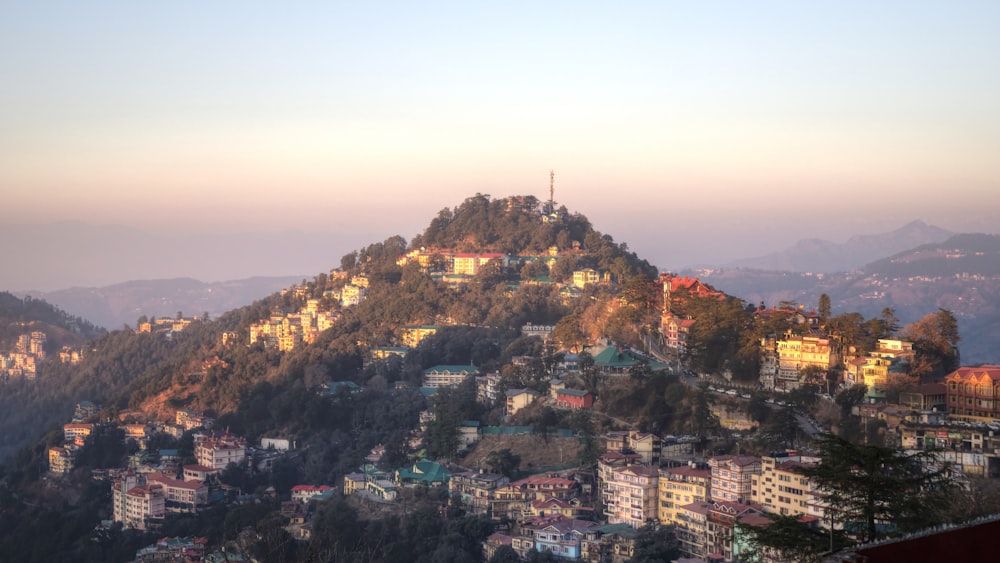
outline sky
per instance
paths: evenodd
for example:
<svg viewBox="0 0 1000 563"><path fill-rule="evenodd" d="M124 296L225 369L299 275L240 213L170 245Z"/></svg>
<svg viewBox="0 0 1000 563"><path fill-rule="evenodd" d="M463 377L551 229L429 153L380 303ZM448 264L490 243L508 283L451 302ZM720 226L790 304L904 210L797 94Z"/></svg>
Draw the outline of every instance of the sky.
<svg viewBox="0 0 1000 563"><path fill-rule="evenodd" d="M663 270L762 255L811 236L841 242L852 235L885 232L917 219L957 232L1000 232L1000 2L515 2L41 2L4 2L0 21L0 223L10 225L73 221L189 235L297 232L331 239L331 256L398 234L410 240L441 210L475 194L548 196L549 170L555 171L555 199ZM327 258L313 273L340 264Z"/></svg>

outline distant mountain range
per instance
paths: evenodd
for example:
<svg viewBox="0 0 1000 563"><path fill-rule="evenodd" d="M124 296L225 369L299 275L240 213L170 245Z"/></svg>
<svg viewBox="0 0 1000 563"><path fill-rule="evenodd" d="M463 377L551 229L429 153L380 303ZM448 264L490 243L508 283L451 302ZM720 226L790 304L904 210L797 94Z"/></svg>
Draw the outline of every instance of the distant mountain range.
<svg viewBox="0 0 1000 563"><path fill-rule="evenodd" d="M956 233L916 220L894 231L879 234L855 236L840 244L813 238L802 239L784 250L757 257L738 260L725 265L727 267L777 271L830 273L852 271L870 262L926 244L943 242Z"/></svg>
<svg viewBox="0 0 1000 563"><path fill-rule="evenodd" d="M877 316L884 307L892 307L903 324L910 323L942 307L951 311L958 317L962 342L960 346L963 364L1000 363L1000 281L1000 236L980 234L954 235L943 242L921 245L872 262L853 271L834 273L774 271L745 268L724 268L696 272L702 280L727 293L741 298L755 305L773 306L782 301L790 301L812 308L817 306L819 296L824 293L830 297L834 314L856 311L869 318Z"/></svg>
<svg viewBox="0 0 1000 563"><path fill-rule="evenodd" d="M281 277L258 277L223 282L207 283L188 278L133 281L103 287L75 288L46 292L27 292L22 294L47 301L74 316L79 316L107 329L116 329L125 324L135 328L139 316L174 317L180 311L186 316L200 316L207 312L212 316L218 316L228 311L247 305L301 281L303 277L285 276Z"/></svg>

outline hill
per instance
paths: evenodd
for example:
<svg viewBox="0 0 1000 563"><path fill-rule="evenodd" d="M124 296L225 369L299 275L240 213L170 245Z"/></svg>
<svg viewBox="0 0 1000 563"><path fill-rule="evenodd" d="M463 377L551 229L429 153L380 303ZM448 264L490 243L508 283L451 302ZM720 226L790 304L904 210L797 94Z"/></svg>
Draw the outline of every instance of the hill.
<svg viewBox="0 0 1000 563"><path fill-rule="evenodd" d="M54 304L73 315L81 317L106 328L117 328L125 325L136 326L136 320L141 316L154 317L174 317L178 311L198 315L208 312L211 316L216 317L226 312L249 304L256 300L285 288L301 280L303 276L285 276L281 277L259 277L221 282L208 283L189 278L184 278L132 281L101 287L80 287L44 292L30 291L26 295Z"/></svg>
<svg viewBox="0 0 1000 563"><path fill-rule="evenodd" d="M774 271L834 273L854 270L877 259L923 245L942 242L955 233L916 220L893 231L871 235L857 235L840 244L820 239L802 239L785 250L757 257L738 260L725 265L726 268L741 268Z"/></svg>
<svg viewBox="0 0 1000 563"><path fill-rule="evenodd" d="M1000 236L979 234L955 235L944 242L923 245L873 261L856 271L848 273L799 273L727 268L702 273L702 278L721 290L755 304L775 305L784 300L815 308L821 294L827 294L835 311L856 311L866 316L877 316L884 307L894 308L901 323L910 323L939 308L949 309L958 319L963 340L961 348L962 360L966 364L1000 363L1000 354L995 345L1000 337Z"/></svg>

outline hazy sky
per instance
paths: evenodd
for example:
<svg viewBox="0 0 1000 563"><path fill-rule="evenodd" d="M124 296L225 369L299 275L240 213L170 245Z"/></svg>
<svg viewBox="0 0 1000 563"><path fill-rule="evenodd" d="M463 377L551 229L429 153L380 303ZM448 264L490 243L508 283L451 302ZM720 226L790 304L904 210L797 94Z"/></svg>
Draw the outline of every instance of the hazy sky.
<svg viewBox="0 0 1000 563"><path fill-rule="evenodd" d="M851 234L885 232L916 218L956 231L998 232L1000 223L1000 2L430 2L6 2L0 11L0 222L25 223L72 220L191 232L294 230L413 237L441 209L478 193L547 196L549 169L556 171L556 199L664 269L762 254L811 235L842 242Z"/></svg>

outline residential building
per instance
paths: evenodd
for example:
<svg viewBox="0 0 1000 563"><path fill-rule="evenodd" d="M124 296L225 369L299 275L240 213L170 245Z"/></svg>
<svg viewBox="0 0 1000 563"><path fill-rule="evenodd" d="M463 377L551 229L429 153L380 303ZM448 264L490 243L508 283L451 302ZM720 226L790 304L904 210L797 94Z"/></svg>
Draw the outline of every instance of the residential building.
<svg viewBox="0 0 1000 563"><path fill-rule="evenodd" d="M311 500L329 498L335 491L334 487L326 485L297 485L291 488L291 500L303 503L307 503Z"/></svg>
<svg viewBox="0 0 1000 563"><path fill-rule="evenodd" d="M777 356L777 374L775 380L775 388L789 390L798 388L801 383L801 373L804 368L813 367L826 371L832 368L840 360L831 339L827 337L811 336L800 336L789 333L784 338L773 341L776 348L774 352Z"/></svg>
<svg viewBox="0 0 1000 563"><path fill-rule="evenodd" d="M475 366L469 365L438 365L424 370L423 387L430 388L437 388L457 385L469 378L474 378L480 374L479 370Z"/></svg>
<svg viewBox="0 0 1000 563"><path fill-rule="evenodd" d="M86 438L93 432L95 425L90 423L68 423L63 426L65 442L82 446Z"/></svg>
<svg viewBox="0 0 1000 563"><path fill-rule="evenodd" d="M484 376L476 377L477 393L477 402L489 406L496 404L498 397L498 390L501 379L501 375L498 371Z"/></svg>
<svg viewBox="0 0 1000 563"><path fill-rule="evenodd" d="M684 319L674 316L672 313L668 312L662 315L660 325L665 345L670 348L683 352L687 350L691 327L695 324L695 320L688 318Z"/></svg>
<svg viewBox="0 0 1000 563"><path fill-rule="evenodd" d="M162 486L165 499L165 511L170 512L196 512L208 505L208 487L204 482L195 480L187 481L171 478L159 472L147 474L145 478L147 485L156 484Z"/></svg>
<svg viewBox="0 0 1000 563"><path fill-rule="evenodd" d="M713 505L709 502L696 502L690 504L677 507L675 534L679 543L680 551L686 556L703 560L707 560L709 554L707 540L709 508Z"/></svg>
<svg viewBox="0 0 1000 563"><path fill-rule="evenodd" d="M522 409L530 405L541 394L531 389L514 389L506 391L506 405L505 412L506 416L512 416Z"/></svg>
<svg viewBox="0 0 1000 563"><path fill-rule="evenodd" d="M490 499L494 491L510 482L508 477L499 474L473 470L452 473L448 482L450 497L454 503L460 503L469 513L490 517Z"/></svg>
<svg viewBox="0 0 1000 563"><path fill-rule="evenodd" d="M559 389L555 392L556 398L556 408L573 410L584 409L591 409L593 406L593 396L587 391L583 390L569 389Z"/></svg>
<svg viewBox="0 0 1000 563"><path fill-rule="evenodd" d="M573 272L573 286L582 289L586 287L586 285L599 283L601 280L601 275L595 270L590 268L586 268L581 270L577 270Z"/></svg>
<svg viewBox="0 0 1000 563"><path fill-rule="evenodd" d="M706 548L711 557L719 557L725 561L732 561L734 557L734 540L736 527L746 516L761 513L756 507L741 503L735 502L714 501L709 507L708 512L706 538Z"/></svg>
<svg viewBox="0 0 1000 563"><path fill-rule="evenodd" d="M708 462L712 475L710 492L712 501L746 503L752 499L752 476L761 473L761 458L753 456L741 456L726 455L711 457Z"/></svg>
<svg viewBox="0 0 1000 563"><path fill-rule="evenodd" d="M994 365L985 365L980 367L962 367L945 377L948 413L953 416L960 417L970 417L976 419L1000 420L1000 366Z"/></svg>
<svg viewBox="0 0 1000 563"><path fill-rule="evenodd" d="M450 477L450 472L437 462L425 459L420 459L408 467L397 469L395 473L395 482L406 485L413 485L438 486L447 485Z"/></svg>
<svg viewBox="0 0 1000 563"><path fill-rule="evenodd" d="M609 524L624 523L637 528L656 520L658 516L657 510L658 498L658 472L656 468L640 465L632 465L613 472L611 479L605 484L602 495Z"/></svg>
<svg viewBox="0 0 1000 563"><path fill-rule="evenodd" d="M75 423L80 423L96 415L99 410L99 406L91 401L82 401L76 405L72 421Z"/></svg>
<svg viewBox="0 0 1000 563"><path fill-rule="evenodd" d="M553 498L564 500L568 500L575 497L579 491L579 484L574 480L556 476L536 475L496 487L490 499L490 513L493 520L498 520L505 516L512 520L519 520L522 515L531 513L530 505L535 501Z"/></svg>
<svg viewBox="0 0 1000 563"><path fill-rule="evenodd" d="M55 446L49 448L48 453L49 470L53 473L59 475L64 475L72 471L74 464L74 458L73 451L64 447Z"/></svg>
<svg viewBox="0 0 1000 563"><path fill-rule="evenodd" d="M591 521L571 519L560 515L554 517L543 525L537 527L532 530L532 534L534 541L534 549L539 552L548 552L557 557L574 560L578 559L582 556L581 543L601 525Z"/></svg>
<svg viewBox="0 0 1000 563"><path fill-rule="evenodd" d="M132 528L145 531L150 528L153 522L163 519L166 511L165 496L162 486L158 484L148 485L141 485L139 476L131 471L127 471L113 482L113 521L122 523L125 528Z"/></svg>
<svg viewBox="0 0 1000 563"><path fill-rule="evenodd" d="M224 470L230 463L239 464L243 463L246 458L247 445L245 438L233 436L228 433L216 436L209 435L196 440L195 455L199 465L218 470Z"/></svg>
<svg viewBox="0 0 1000 563"><path fill-rule="evenodd" d="M780 455L761 457L761 472L751 476L752 484L751 502L760 506L764 512L786 516L801 515L822 516L816 495L816 488L806 476L802 475L801 469L819 464L820 458L801 456L796 453L784 453Z"/></svg>
<svg viewBox="0 0 1000 563"><path fill-rule="evenodd" d="M681 507L700 502L705 503L710 499L711 476L711 470L706 467L698 467L693 461L691 464L672 468L659 468L658 491L659 504L658 509L658 519L662 525L678 525L680 521L678 516Z"/></svg>

